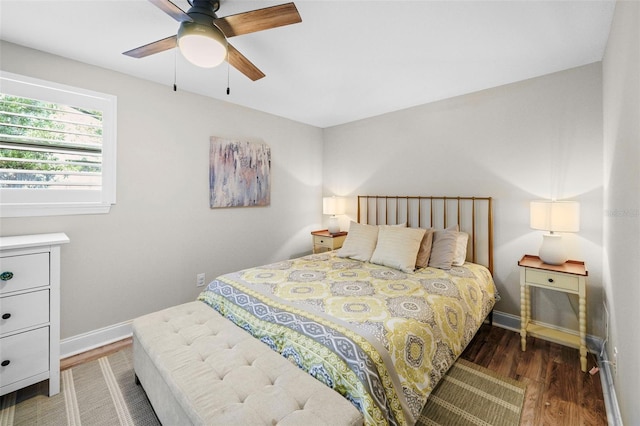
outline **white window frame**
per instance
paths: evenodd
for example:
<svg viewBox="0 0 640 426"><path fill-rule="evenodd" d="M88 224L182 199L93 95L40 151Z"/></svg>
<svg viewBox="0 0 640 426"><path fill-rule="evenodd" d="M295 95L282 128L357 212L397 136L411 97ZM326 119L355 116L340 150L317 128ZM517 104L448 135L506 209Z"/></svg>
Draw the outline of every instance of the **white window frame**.
<svg viewBox="0 0 640 426"><path fill-rule="evenodd" d="M0 92L14 96L35 99L48 102L102 111L103 116L102 165L102 183L101 190L59 190L0 188L0 217L19 217L109 213L111 207L116 201L116 151L117 129L117 96L106 94L6 72L0 70Z"/></svg>

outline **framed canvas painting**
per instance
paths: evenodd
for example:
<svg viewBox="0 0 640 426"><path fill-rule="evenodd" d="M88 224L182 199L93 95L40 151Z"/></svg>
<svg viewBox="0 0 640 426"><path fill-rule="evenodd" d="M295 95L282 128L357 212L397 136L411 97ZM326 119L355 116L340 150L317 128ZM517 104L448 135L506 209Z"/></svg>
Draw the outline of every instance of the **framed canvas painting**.
<svg viewBox="0 0 640 426"><path fill-rule="evenodd" d="M270 174L271 158L270 147L265 143L231 140L213 136L210 139L210 208L217 208L255 206L268 206L270 202Z"/></svg>

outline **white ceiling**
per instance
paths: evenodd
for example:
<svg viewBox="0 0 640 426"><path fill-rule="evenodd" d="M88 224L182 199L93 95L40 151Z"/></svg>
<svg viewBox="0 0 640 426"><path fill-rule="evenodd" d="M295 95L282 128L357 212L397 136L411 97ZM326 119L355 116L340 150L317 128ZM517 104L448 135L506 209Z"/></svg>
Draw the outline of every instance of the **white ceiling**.
<svg viewBox="0 0 640 426"><path fill-rule="evenodd" d="M615 5L614 1L539 1L527 0L495 1L419 1L295 0L303 23L231 38L230 42L267 75L254 83L232 68L229 74L231 94L227 95L227 64L214 69L198 69L172 50L141 59L134 59L120 54L127 50L175 34L179 24L146 0L0 0L0 39L161 83L172 91L176 63L178 89L209 96L323 128L600 61L603 56ZM288 2L271 1L222 0L219 17ZM174 0L185 12L189 7L187 0Z"/></svg>

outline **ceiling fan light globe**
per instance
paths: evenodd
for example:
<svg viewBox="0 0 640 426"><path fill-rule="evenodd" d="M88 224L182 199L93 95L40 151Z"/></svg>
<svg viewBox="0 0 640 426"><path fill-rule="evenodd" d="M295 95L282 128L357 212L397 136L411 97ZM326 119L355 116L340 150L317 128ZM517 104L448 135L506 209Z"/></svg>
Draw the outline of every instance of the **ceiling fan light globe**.
<svg viewBox="0 0 640 426"><path fill-rule="evenodd" d="M225 60L227 53L227 44L226 39L220 30L216 27L212 25L205 25L194 22L182 22L177 35L178 46L182 54L188 61L197 66L205 68L212 68L217 66Z"/></svg>

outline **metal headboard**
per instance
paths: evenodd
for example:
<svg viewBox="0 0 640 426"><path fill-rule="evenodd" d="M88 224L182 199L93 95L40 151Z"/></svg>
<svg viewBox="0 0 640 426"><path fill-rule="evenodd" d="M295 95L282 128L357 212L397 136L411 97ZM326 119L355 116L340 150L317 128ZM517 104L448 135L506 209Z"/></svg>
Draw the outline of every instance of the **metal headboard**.
<svg viewBox="0 0 640 426"><path fill-rule="evenodd" d="M485 265L493 275L493 230L492 197L477 197L417 196L382 196L358 195L357 218L358 222L377 225L406 223L410 227L443 229L455 224L459 225L460 230L469 234L469 240L466 260Z"/></svg>

